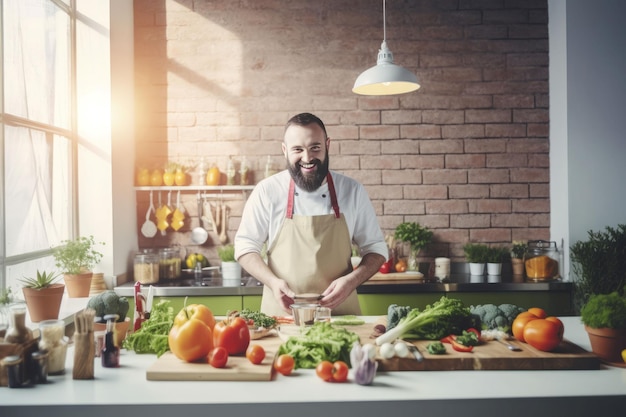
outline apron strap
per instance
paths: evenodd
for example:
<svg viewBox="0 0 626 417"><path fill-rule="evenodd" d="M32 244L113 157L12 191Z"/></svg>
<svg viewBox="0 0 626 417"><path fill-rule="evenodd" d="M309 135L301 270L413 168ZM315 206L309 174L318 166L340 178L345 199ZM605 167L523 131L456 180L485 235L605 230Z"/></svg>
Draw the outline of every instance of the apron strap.
<svg viewBox="0 0 626 417"><path fill-rule="evenodd" d="M331 204L333 208L336 218L340 218L340 212L337 198L333 180L330 171L327 175L327 179L331 201ZM288 197L288 203L287 207L286 218L291 219L293 218L294 203L295 187L295 183L292 177L290 181Z"/></svg>

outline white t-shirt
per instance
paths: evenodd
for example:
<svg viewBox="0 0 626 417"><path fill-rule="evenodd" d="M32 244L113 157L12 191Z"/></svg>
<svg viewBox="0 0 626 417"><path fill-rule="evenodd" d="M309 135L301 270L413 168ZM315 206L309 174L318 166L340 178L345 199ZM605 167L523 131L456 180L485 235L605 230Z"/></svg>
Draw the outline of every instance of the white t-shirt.
<svg viewBox="0 0 626 417"><path fill-rule="evenodd" d="M252 252L261 252L263 243L267 241L269 249L286 216L290 178L289 172L284 170L258 183L252 192L245 205L240 225L235 237L235 255L237 259L244 254ZM331 171L340 210L344 215L352 241L361 248L361 255L376 253L388 258L388 250L373 207L364 187L355 180L344 175ZM330 214L334 213L332 207L327 183L312 192L306 192L296 186L294 201L294 215L309 216Z"/></svg>

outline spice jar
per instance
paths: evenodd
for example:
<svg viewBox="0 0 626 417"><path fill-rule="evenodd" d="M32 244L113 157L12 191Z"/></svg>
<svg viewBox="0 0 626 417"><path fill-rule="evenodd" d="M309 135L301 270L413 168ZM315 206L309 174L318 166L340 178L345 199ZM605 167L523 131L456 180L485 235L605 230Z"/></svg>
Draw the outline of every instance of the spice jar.
<svg viewBox="0 0 626 417"><path fill-rule="evenodd" d="M137 253L134 258L134 281L144 284L150 284L157 283L159 280L160 271L159 262L159 257L156 253L144 252L142 253Z"/></svg>
<svg viewBox="0 0 626 417"><path fill-rule="evenodd" d="M182 270L182 262L181 255L179 250L175 248L162 248L159 252L159 279L164 280L169 280L176 279L180 278Z"/></svg>
<svg viewBox="0 0 626 417"><path fill-rule="evenodd" d="M61 320L46 320L39 323L40 334L39 349L44 350L48 352L48 374L52 375L56 375L64 373L65 369L67 346L67 342L65 338L65 323Z"/></svg>
<svg viewBox="0 0 626 417"><path fill-rule="evenodd" d="M21 387L22 383L22 357L15 355L11 355L13 356L8 356L2 359L2 363L3 367L7 369L8 384L9 388L17 388Z"/></svg>
<svg viewBox="0 0 626 417"><path fill-rule="evenodd" d="M525 257L525 264L526 274L529 279L536 280L547 280L554 279L559 277L559 261L560 257L556 242L538 240L536 241L529 241Z"/></svg>
<svg viewBox="0 0 626 417"><path fill-rule="evenodd" d="M39 384L43 384L47 382L47 378L48 372L47 368L48 358L48 352L44 350L39 350L41 351L36 351L31 354L33 361L33 382Z"/></svg>
<svg viewBox="0 0 626 417"><path fill-rule="evenodd" d="M24 305L18 304L9 306L9 324L4 337L4 343L23 344L33 339L32 331L25 325L26 309Z"/></svg>

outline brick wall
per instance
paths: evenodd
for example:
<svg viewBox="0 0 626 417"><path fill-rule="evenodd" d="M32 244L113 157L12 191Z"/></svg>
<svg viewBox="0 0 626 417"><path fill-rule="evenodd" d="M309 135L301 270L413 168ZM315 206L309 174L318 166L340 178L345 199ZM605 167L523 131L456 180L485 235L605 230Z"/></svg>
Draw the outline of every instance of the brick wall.
<svg viewBox="0 0 626 417"><path fill-rule="evenodd" d="M191 164L203 157L225 170L228 157L245 155L253 167L256 180L262 177L267 154L281 167L285 164L279 147L285 121L294 114L309 110L324 119L331 139L331 167L364 182L378 214L381 227L388 234L402 221L416 221L433 229L436 241L422 256L448 256L463 261L462 245L470 241L501 245L524 239L549 239L548 11L546 1L478 0L443 0L387 1L387 41L397 63L416 73L423 87L417 92L401 96L363 97L350 92L358 74L373 65L383 36L382 2L370 0L282 1L135 0L135 49L137 116L137 168L163 166L168 160ZM189 247L189 230L198 224L194 218L180 231L149 239L140 236L139 247L164 246L176 242ZM241 198L234 198L231 204L230 237L236 231L242 206ZM182 198L189 215L195 215L195 193L183 193ZM144 192L138 196L138 219L144 219L147 198ZM214 256L215 235L198 250Z"/></svg>

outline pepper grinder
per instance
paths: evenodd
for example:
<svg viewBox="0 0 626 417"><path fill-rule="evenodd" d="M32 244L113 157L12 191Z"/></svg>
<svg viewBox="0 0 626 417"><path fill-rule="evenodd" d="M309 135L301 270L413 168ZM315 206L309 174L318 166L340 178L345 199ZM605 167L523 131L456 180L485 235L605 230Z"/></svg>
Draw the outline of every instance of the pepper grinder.
<svg viewBox="0 0 626 417"><path fill-rule="evenodd" d="M115 345L115 340L114 336L115 332L115 323L119 317L116 313L109 315L105 315L104 318L107 321L104 347L101 354L101 360L102 366L110 368L119 367L119 347Z"/></svg>

